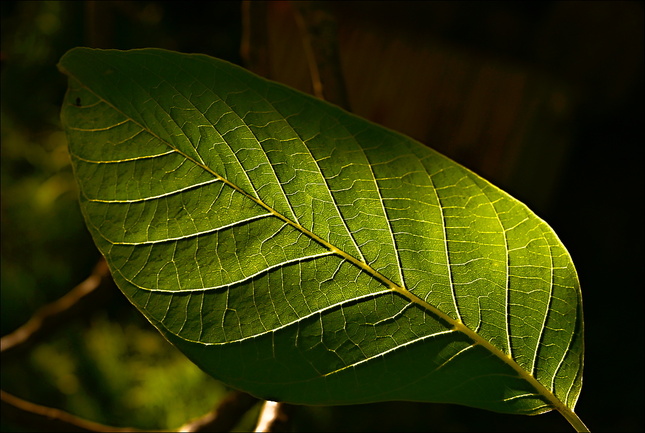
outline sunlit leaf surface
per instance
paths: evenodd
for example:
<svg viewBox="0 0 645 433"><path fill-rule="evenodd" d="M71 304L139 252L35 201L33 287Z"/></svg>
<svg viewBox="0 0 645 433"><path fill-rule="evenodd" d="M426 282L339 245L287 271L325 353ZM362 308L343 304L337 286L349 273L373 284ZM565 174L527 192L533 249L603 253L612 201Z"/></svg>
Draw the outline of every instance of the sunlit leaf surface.
<svg viewBox="0 0 645 433"><path fill-rule="evenodd" d="M417 142L286 87L265 80L229 63L202 55L188 55L153 49L126 52L76 49L66 53L58 67L70 78L62 112L87 225L123 293L167 338L207 372L226 383L266 399L312 404L346 404L390 400L411 400L455 403L504 412L534 414L562 406L572 410L580 392L583 354L581 297L576 273L568 253L550 227L519 202L470 171Z"/></svg>

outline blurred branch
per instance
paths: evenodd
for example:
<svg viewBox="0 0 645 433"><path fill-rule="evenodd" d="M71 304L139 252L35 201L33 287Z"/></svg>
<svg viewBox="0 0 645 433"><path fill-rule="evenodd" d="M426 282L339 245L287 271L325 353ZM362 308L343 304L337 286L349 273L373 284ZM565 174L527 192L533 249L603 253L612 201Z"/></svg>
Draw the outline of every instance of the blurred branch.
<svg viewBox="0 0 645 433"><path fill-rule="evenodd" d="M292 1L291 4L294 10L296 20L301 31L310 71L315 96L337 105L351 112L341 66L338 39L338 26L335 17L324 1Z"/></svg>
<svg viewBox="0 0 645 433"><path fill-rule="evenodd" d="M256 432L285 432L290 430L293 411L295 407L285 403L269 401L265 401L259 416L255 431Z"/></svg>
<svg viewBox="0 0 645 433"><path fill-rule="evenodd" d="M142 430L107 426L82 419L63 411L53 408L42 406L24 400L0 390L1 404L1 413L3 420L7 420L20 426L40 431L57 432L139 432Z"/></svg>
<svg viewBox="0 0 645 433"><path fill-rule="evenodd" d="M93 270L91 275L69 292L59 299L41 308L22 326L0 339L0 352L4 362L10 357L14 356L39 342L44 340L62 325L75 318L86 316L100 306L110 293L114 286L110 273L105 261L102 257Z"/></svg>
<svg viewBox="0 0 645 433"><path fill-rule="evenodd" d="M40 431L59 432L154 432L171 430L146 430L109 426L97 423L80 418L58 409L42 406L24 400L0 390L2 418L23 427L35 429ZM213 411L183 426L177 431L184 432L226 432L232 430L240 421L243 415L257 403L258 399L240 391L233 391L223 399Z"/></svg>
<svg viewBox="0 0 645 433"><path fill-rule="evenodd" d="M74 319L86 316L104 303L114 285L106 261L102 257L93 270L90 276L58 300L46 305L33 314L27 323L0 339L0 351L3 362L22 353L29 348L42 341L63 325ZM87 431L137 431L132 429L123 429L106 426L82 419L60 410L42 406L26 401L0 390L2 403L2 417L22 426L47 431L68 431L72 432Z"/></svg>
<svg viewBox="0 0 645 433"><path fill-rule="evenodd" d="M93 0L87 0L85 3L85 39L88 46L95 48L112 48L111 42L114 38L114 2L104 2Z"/></svg>
<svg viewBox="0 0 645 433"><path fill-rule="evenodd" d="M101 257L90 276L61 298L43 307L34 314L26 324L1 339L0 344L3 362L43 340L62 325L75 318L85 316L101 305L114 286L106 261ZM58 409L42 406L26 401L0 390L2 403L2 416L18 425L44 431L87 432L152 431L108 426L82 419ZM182 427L179 431L194 432L219 431L229 431L239 422L242 417L258 400L250 395L234 390L222 400L214 410Z"/></svg>
<svg viewBox="0 0 645 433"><path fill-rule="evenodd" d="M244 0L242 3L242 37L240 51L241 56L244 61L247 68L257 74L267 78L271 78L271 71L269 59L268 34L267 17L267 2L263 0Z"/></svg>
<svg viewBox="0 0 645 433"><path fill-rule="evenodd" d="M240 391L231 391L226 397L222 399L214 410L207 414L181 427L179 431L184 432L227 432L232 430L240 421L244 414L252 408L259 400L250 395Z"/></svg>

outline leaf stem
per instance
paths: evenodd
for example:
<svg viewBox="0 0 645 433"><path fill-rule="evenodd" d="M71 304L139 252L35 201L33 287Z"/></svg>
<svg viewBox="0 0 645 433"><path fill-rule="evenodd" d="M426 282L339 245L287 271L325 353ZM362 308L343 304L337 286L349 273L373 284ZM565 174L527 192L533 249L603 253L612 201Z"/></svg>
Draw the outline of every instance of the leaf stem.
<svg viewBox="0 0 645 433"><path fill-rule="evenodd" d="M589 429L573 410L571 410L565 406L556 408L561 414L571 425L577 432L582 433L591 431Z"/></svg>

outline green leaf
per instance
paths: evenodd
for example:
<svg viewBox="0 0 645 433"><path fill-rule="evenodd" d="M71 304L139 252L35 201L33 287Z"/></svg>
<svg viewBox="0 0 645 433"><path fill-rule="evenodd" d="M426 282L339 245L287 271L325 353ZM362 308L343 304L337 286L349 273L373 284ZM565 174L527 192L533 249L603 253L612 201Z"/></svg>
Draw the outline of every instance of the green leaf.
<svg viewBox="0 0 645 433"><path fill-rule="evenodd" d="M222 60L155 49L120 51L79 48L66 53L58 67L70 78L62 112L86 222L119 287L136 307L175 345L205 371L230 385L266 399L308 404L349 404L391 400L449 402L508 413L538 414L555 408L571 415L581 388L583 357L583 320L579 283L570 256L551 228L523 204L465 168L417 142L296 91L261 78Z"/></svg>

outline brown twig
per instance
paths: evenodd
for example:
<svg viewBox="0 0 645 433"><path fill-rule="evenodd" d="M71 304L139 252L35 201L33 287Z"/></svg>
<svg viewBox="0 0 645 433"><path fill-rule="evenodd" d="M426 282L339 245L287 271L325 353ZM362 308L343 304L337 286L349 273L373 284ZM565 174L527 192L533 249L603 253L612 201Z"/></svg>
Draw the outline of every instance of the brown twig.
<svg viewBox="0 0 645 433"><path fill-rule="evenodd" d="M1 413L3 420L7 420L21 426L39 431L58 432L141 432L142 430L109 426L85 420L58 409L42 406L23 400L4 391L0 391L1 405Z"/></svg>
<svg viewBox="0 0 645 433"><path fill-rule="evenodd" d="M14 356L37 343L42 341L62 325L74 318L85 316L96 309L109 294L114 285L105 260L102 257L95 267L91 275L69 292L59 299L41 308L23 325L11 333L0 339L0 351L4 362L10 357Z"/></svg>
<svg viewBox="0 0 645 433"><path fill-rule="evenodd" d="M267 2L263 0L244 0L242 3L242 37L240 49L241 56L245 63L246 68L266 78L271 78L271 70L269 58L268 32L267 15Z"/></svg>
<svg viewBox="0 0 645 433"><path fill-rule="evenodd" d="M297 23L300 28L307 57L315 96L337 105L351 112L341 66L338 39L337 21L325 2L319 1L292 1L291 4L294 9Z"/></svg>
<svg viewBox="0 0 645 433"><path fill-rule="evenodd" d="M61 410L32 403L0 390L1 408L2 418L18 425L40 431L59 432L168 432L175 430L143 430L127 427L117 427L105 425L80 418ZM226 432L232 430L240 421L243 415L257 403L258 399L240 391L231 391L218 405L214 410L201 417L186 424L176 431L183 432Z"/></svg>
<svg viewBox="0 0 645 433"><path fill-rule="evenodd" d="M255 405L259 400L251 395L238 391L231 391L226 397L221 400L216 408L211 412L181 427L179 431L186 432L224 432L231 431L240 421L243 415Z"/></svg>
<svg viewBox="0 0 645 433"><path fill-rule="evenodd" d="M166 432L175 430L142 430L129 427L117 427L105 425L80 418L59 409L38 405L19 398L0 389L1 409L2 418L18 425L39 431L60 432ZM221 400L216 408L203 416L184 425L176 431L183 432L226 432L232 430L240 421L244 414L257 403L258 399L240 391L233 391Z"/></svg>
<svg viewBox="0 0 645 433"><path fill-rule="evenodd" d="M96 309L115 287L105 260L101 258L90 276L61 298L43 307L34 314L28 322L13 332L0 339L0 345L3 362L41 341L61 326L73 319L86 315ZM78 432L146 432L162 430L145 430L108 426L83 419L58 409L42 406L23 400L4 391L0 391L2 404L2 417L24 427L45 431ZM234 390L218 404L217 408L205 415L183 426L179 431L194 432L212 431L217 432L231 430L243 416L258 400L250 395Z"/></svg>
<svg viewBox="0 0 645 433"><path fill-rule="evenodd" d="M106 261L102 257L93 270L91 275L65 295L52 303L46 305L33 314L29 321L11 333L0 339L0 351L3 362L10 360L34 345L44 340L56 330L73 319L86 316L95 310L109 294L114 285ZM23 400L0 389L2 404L2 417L10 420L22 426L47 431L137 431L132 429L123 429L103 425L79 418L58 409L42 406Z"/></svg>

